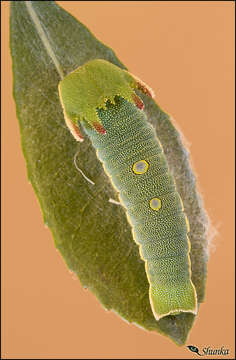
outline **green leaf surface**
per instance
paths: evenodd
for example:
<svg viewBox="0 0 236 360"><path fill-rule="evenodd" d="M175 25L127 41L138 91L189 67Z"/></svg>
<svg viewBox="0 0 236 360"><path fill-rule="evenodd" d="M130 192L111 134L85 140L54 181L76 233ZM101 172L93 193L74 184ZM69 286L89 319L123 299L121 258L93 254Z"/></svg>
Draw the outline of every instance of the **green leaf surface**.
<svg viewBox="0 0 236 360"><path fill-rule="evenodd" d="M82 145L76 142L66 127L58 95L58 83L61 78L79 66L92 59L99 58L105 59L121 67L125 68L111 49L97 40L85 26L52 1L22 2L16 1L11 4L11 50L13 61L14 83L14 94L20 126L22 146L27 165L28 176L39 199L45 223L51 229L56 245L70 270L77 274L83 286L89 288L97 297L106 309L112 309L125 319L148 330L153 330L169 337L177 344L183 345L194 321L194 315L185 313L175 316L168 316L157 322L154 317L149 302L148 291L149 287L143 262L140 258L138 248L132 238L131 231L123 208L109 202L110 198L117 199L117 195L96 156L95 151L86 137ZM196 180L190 167L188 151L183 147L181 137L168 116L154 101L139 93L145 104L145 112L156 130L169 163L170 170L174 174L178 190L183 200L185 209L190 222L190 230L192 273L192 279L197 291L199 302L203 302L206 276L207 250L207 216L202 207L202 201L196 191ZM78 165L95 184L94 186L85 180L73 163L76 152Z"/></svg>

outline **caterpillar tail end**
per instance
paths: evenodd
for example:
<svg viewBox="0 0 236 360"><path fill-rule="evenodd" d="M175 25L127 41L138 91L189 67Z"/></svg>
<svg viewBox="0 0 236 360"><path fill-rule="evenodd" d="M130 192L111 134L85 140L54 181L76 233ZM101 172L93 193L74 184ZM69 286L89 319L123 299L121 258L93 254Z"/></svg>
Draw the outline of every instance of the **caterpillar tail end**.
<svg viewBox="0 0 236 360"><path fill-rule="evenodd" d="M197 314L198 307L196 290L192 282L190 281L186 284L178 285L170 287L150 287L149 298L150 296L150 302L153 314L157 321L166 316L171 315L177 315L183 312L192 313L195 315Z"/></svg>

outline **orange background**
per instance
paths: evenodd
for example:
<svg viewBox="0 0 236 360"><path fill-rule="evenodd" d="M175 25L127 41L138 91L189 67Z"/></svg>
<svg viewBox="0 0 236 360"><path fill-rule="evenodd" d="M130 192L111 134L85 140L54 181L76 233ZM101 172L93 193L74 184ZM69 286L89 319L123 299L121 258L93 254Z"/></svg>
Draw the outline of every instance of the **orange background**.
<svg viewBox="0 0 236 360"><path fill-rule="evenodd" d="M230 359L234 356L234 162L234 1L209 1L105 2L57 2L87 26L97 38L112 48L129 69L153 88L156 94L156 101L173 116L188 142L207 210L218 233L211 247L208 268L207 294L205 303L201 305L198 317L187 342L200 348L210 346L214 348L224 347L230 349ZM2 2L2 79L3 201L3 225L2 260L3 272L2 314L3 358L176 358L197 358L185 347L178 347L165 337L152 332L146 332L125 322L112 312L106 312L92 293L83 289L78 281L69 272L60 254L56 251L51 233L44 225L38 202L26 175L26 167L20 145L20 135L12 93L11 59L9 52L9 2Z"/></svg>

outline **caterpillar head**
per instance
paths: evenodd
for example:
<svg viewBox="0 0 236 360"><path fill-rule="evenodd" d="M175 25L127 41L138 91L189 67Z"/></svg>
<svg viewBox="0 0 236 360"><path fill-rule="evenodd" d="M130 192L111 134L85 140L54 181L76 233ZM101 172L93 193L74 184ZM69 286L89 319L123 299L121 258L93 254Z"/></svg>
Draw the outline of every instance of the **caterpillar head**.
<svg viewBox="0 0 236 360"><path fill-rule="evenodd" d="M108 100L115 105L115 96L120 96L124 98L128 101L135 104L139 109L143 109L144 105L140 97L133 90L138 89L150 97L154 97L153 91L148 86L135 76L105 60L97 59L89 62L79 67L74 71L69 74L58 85L60 100L64 111L64 115L66 123L76 140L83 141L78 125L78 121L85 122L101 134L105 134L106 132L97 114L97 109L101 108L106 109L106 104Z"/></svg>

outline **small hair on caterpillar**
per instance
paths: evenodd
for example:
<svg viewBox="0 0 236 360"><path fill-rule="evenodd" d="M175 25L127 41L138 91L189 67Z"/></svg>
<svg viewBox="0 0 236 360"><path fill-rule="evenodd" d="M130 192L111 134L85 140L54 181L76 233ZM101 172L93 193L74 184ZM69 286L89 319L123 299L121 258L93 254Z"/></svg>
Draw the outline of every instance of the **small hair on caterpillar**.
<svg viewBox="0 0 236 360"><path fill-rule="evenodd" d="M118 205L122 206L121 205L121 203L111 198L108 200L108 201L113 204Z"/></svg>
<svg viewBox="0 0 236 360"><path fill-rule="evenodd" d="M93 185L95 185L95 183L85 175L83 171L78 167L76 160L78 153L78 151L74 156L74 164L77 170L79 171L86 181ZM121 203L111 198L109 198L108 202L112 203L113 204L121 206Z"/></svg>
<svg viewBox="0 0 236 360"><path fill-rule="evenodd" d="M79 152L77 151L75 155L74 154L74 158L73 161L76 168L78 172L80 172L82 176L83 176L86 181L93 185L95 185L95 183L85 175L83 171L78 167L76 160Z"/></svg>

